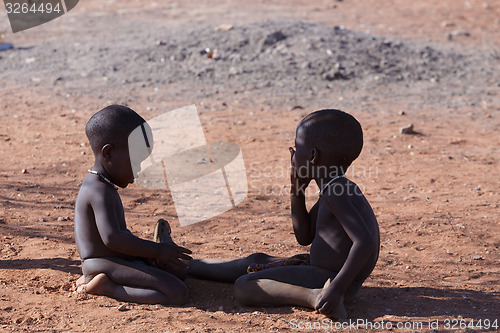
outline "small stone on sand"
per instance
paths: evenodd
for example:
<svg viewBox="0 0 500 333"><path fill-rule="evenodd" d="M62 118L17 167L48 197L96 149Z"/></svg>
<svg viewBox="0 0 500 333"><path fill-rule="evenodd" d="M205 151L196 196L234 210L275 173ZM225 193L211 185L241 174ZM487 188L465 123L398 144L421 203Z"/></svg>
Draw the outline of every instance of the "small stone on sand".
<svg viewBox="0 0 500 333"><path fill-rule="evenodd" d="M128 309L125 304L120 304L122 305L117 306L117 310L120 311L127 311Z"/></svg>
<svg viewBox="0 0 500 333"><path fill-rule="evenodd" d="M400 133L403 134L415 134L416 132L414 130L414 125L412 124L410 124L406 126L400 128Z"/></svg>

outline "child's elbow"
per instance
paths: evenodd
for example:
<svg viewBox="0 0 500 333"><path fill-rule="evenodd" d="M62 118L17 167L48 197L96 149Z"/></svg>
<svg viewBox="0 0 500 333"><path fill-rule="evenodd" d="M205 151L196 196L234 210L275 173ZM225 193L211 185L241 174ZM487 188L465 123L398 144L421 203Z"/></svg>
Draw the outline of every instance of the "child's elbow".
<svg viewBox="0 0 500 333"><path fill-rule="evenodd" d="M376 248L372 241L368 242L365 246L365 250L367 254L369 254L373 253L376 249Z"/></svg>
<svg viewBox="0 0 500 333"><path fill-rule="evenodd" d="M311 244L312 243L307 241L301 240L297 240L299 244L299 245L303 246L307 246Z"/></svg>
<svg viewBox="0 0 500 333"><path fill-rule="evenodd" d="M359 245L362 249L363 252L367 254L370 254L376 250L376 247L374 241L371 237L367 236L362 238L359 241Z"/></svg>

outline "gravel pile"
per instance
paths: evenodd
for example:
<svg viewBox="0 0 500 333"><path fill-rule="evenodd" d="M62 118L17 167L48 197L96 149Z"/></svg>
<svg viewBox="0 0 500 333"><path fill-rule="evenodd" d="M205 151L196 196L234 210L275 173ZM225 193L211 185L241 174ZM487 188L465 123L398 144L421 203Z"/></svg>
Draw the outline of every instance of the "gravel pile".
<svg viewBox="0 0 500 333"><path fill-rule="evenodd" d="M471 82L476 86L487 86L497 75L499 66L492 66L488 63L497 60L494 55L468 54L442 49L420 42L391 39L324 25L292 20L278 20L231 26L194 28L172 31L160 31L146 24L138 24L120 34L121 28L103 38L87 38L83 40L52 40L0 53L0 77L28 84L52 85L57 89L73 89L81 93L101 98L125 96L135 89L148 88L165 91L172 96L190 94L195 98L204 98L219 94L271 94L286 97L301 95L317 98L348 89L364 89L371 91L395 85L399 87L422 83L430 98L439 101L443 94L436 94L436 87L445 86L447 95L475 94L479 91L470 88Z"/></svg>

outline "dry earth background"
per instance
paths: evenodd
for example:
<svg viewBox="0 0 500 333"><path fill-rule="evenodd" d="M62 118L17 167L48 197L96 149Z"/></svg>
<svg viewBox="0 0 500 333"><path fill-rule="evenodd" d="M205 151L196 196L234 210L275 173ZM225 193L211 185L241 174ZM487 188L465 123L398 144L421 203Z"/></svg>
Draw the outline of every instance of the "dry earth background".
<svg viewBox="0 0 500 333"><path fill-rule="evenodd" d="M379 219L382 241L379 264L348 311L351 318L377 322L422 322L439 321L438 331L445 331L445 320L500 320L499 220L500 68L500 1L451 0L445 1L364 0L324 1L142 1L82 0L72 12L50 23L16 34L5 32L2 37L16 48L0 52L0 327L5 331L83 331L256 332L293 330L293 323L320 322L324 317L302 307L246 308L233 301L231 285L192 279L186 280L192 294L186 307L172 307L126 304L126 311L117 311L119 302L102 297L77 297L69 290L81 271L73 237L73 210L78 188L93 160L82 128L95 111L110 103L126 103L148 119L181 106L196 103L208 141L231 141L241 146L248 173L249 196L240 206L209 221L182 228L178 223L169 192L144 190L133 185L121 192L130 229L139 236L151 239L154 222L161 217L171 221L174 238L193 250L196 258L240 257L258 251L279 255L291 255L308 250L297 244L292 233L289 211L287 167L296 124L305 114L323 107L339 107L355 115L364 126L365 148L348 175L363 188ZM419 134L402 135L398 128L412 123ZM205 48L217 50L213 59L201 53ZM0 8L0 25L8 27L5 12ZM234 26L230 31L215 31L221 23ZM454 331L482 331L479 326Z"/></svg>

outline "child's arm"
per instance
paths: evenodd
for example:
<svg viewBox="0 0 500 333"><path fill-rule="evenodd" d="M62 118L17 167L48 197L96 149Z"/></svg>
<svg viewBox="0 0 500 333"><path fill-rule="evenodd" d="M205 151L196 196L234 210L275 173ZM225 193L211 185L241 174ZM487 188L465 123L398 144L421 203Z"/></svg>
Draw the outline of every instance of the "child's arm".
<svg viewBox="0 0 500 333"><path fill-rule="evenodd" d="M116 204L114 196L118 194L107 188L97 189L96 193L92 197L90 201L95 217L96 224L101 238L104 244L112 250L126 255L156 259L164 263L171 263L176 266L183 267L187 267L187 265L178 259L193 260L188 254L192 252L185 248L177 246L173 243L157 243L139 238L135 236L127 229L123 229L120 224L115 208Z"/></svg>
<svg viewBox="0 0 500 333"><path fill-rule="evenodd" d="M295 195L292 192L291 197L291 208L292 222L295 236L297 240L300 245L306 246L312 243L315 235L316 223L316 218L318 207L318 203L315 204L312 209L308 212L306 207L305 200L305 196L303 193Z"/></svg>
<svg viewBox="0 0 500 333"><path fill-rule="evenodd" d="M307 210L305 200L305 191L311 179L302 179L298 177L293 161L294 152L293 148L289 148L292 162L291 165L291 208L292 222L295 236L299 244L305 246L311 244L315 235L315 224L318 206L316 203L309 213Z"/></svg>
<svg viewBox="0 0 500 333"><path fill-rule="evenodd" d="M351 247L347 258L344 264L328 288L323 291L320 296L316 305L316 309L321 313L328 315L332 315L338 307L340 299L367 262L370 253L375 250L372 236L363 218L353 204L352 199L347 193L339 196L329 196L325 198L327 206L331 212L338 220L353 243Z"/></svg>

